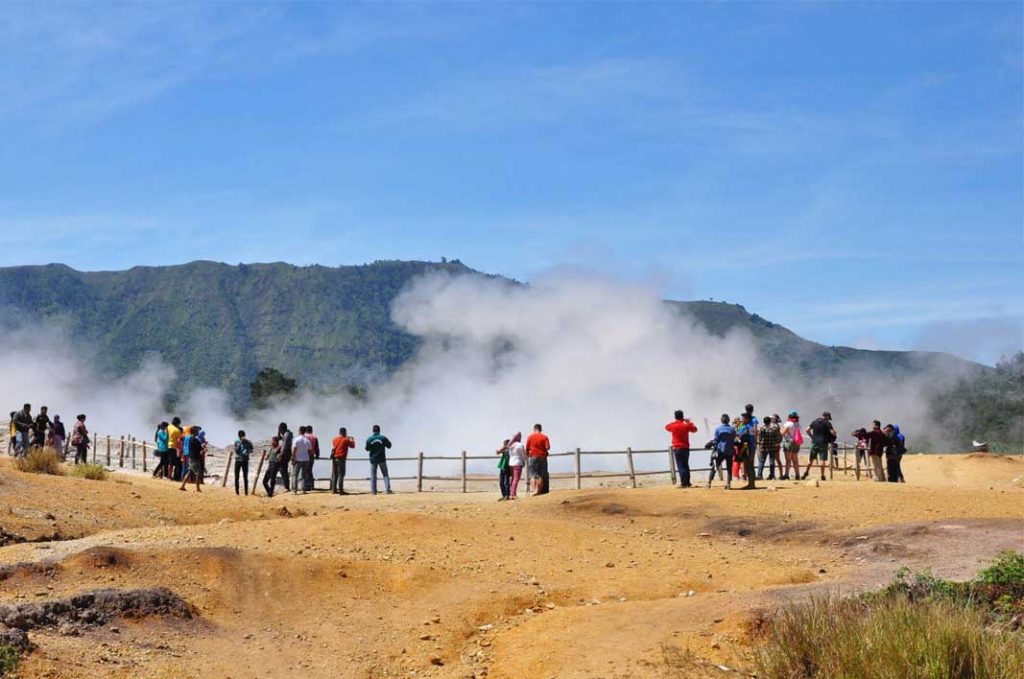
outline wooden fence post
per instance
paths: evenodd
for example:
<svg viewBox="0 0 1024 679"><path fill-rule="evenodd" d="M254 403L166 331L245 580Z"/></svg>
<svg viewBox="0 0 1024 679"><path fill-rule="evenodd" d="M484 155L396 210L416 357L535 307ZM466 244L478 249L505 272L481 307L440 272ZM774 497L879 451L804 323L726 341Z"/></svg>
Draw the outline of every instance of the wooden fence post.
<svg viewBox="0 0 1024 679"><path fill-rule="evenodd" d="M266 459L267 453L266 449L264 449L261 454L257 467L255 479L252 488L252 493L250 494L255 494L258 485L261 483L260 476L265 459Z"/></svg>
<svg viewBox="0 0 1024 679"><path fill-rule="evenodd" d="M574 457L575 463L575 486L577 490L581 490L581 452L580 448L576 448Z"/></svg>
<svg viewBox="0 0 1024 679"><path fill-rule="evenodd" d="M673 451L670 446L668 450L669 462L670 478L673 486L675 485L677 478L677 470L674 456Z"/></svg>
<svg viewBox="0 0 1024 679"><path fill-rule="evenodd" d="M147 442L142 440L141 447L142 466L142 470L145 474L147 471Z"/></svg>
<svg viewBox="0 0 1024 679"><path fill-rule="evenodd" d="M633 488L637 488L632 451L631 447L627 447L626 451L627 457L627 463L631 486Z"/></svg>
<svg viewBox="0 0 1024 679"><path fill-rule="evenodd" d="M423 478L424 458L424 454L421 450L417 456L417 492L422 492L423 488Z"/></svg>
<svg viewBox="0 0 1024 679"><path fill-rule="evenodd" d="M226 487L226 485L234 454L233 450L229 452L227 462L221 484L222 488Z"/></svg>
<svg viewBox="0 0 1024 679"><path fill-rule="evenodd" d="M119 458L119 467L124 468L125 446L125 439L124 435L120 435Z"/></svg>
<svg viewBox="0 0 1024 679"><path fill-rule="evenodd" d="M110 467L112 463L111 460L111 438L109 434L106 437L106 466Z"/></svg>
<svg viewBox="0 0 1024 679"><path fill-rule="evenodd" d="M137 459L136 450L136 439L131 436L130 440L131 462L133 471L136 468Z"/></svg>
<svg viewBox="0 0 1024 679"><path fill-rule="evenodd" d="M461 454L461 466L462 488L462 492L465 493L467 492L467 453L464 449Z"/></svg>

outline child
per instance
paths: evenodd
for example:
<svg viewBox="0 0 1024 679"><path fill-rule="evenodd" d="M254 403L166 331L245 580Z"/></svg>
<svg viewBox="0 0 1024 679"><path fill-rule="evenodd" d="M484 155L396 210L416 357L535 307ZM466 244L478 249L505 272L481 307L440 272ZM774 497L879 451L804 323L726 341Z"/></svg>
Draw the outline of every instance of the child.
<svg viewBox="0 0 1024 679"><path fill-rule="evenodd" d="M274 494L277 479L281 465L283 448L280 436L273 436L271 440L270 449L268 453L267 460L268 465L262 482L268 498L272 498Z"/></svg>
<svg viewBox="0 0 1024 679"><path fill-rule="evenodd" d="M501 493L500 501L506 501L510 499L510 484L511 476L509 464L510 455L509 452L510 439L505 439L501 447L495 453L500 457L497 466L499 470L499 489Z"/></svg>

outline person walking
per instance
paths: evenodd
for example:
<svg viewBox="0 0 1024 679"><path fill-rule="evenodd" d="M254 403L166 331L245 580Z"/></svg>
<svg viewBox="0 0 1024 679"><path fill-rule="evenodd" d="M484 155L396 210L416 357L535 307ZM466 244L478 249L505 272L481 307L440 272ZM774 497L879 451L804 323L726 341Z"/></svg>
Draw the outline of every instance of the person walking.
<svg viewBox="0 0 1024 679"><path fill-rule="evenodd" d="M197 426L192 426L183 440L183 447L187 461L187 470L182 480L179 490L186 491L186 485L190 479L195 483L196 491L201 493L200 480L203 466L202 455L203 444L199 436L200 428Z"/></svg>
<svg viewBox="0 0 1024 679"><path fill-rule="evenodd" d="M509 464L509 453L510 439L505 439L496 454L499 458L497 465L499 472L499 490L501 494L499 501L508 501L510 498L510 488L511 474Z"/></svg>
<svg viewBox="0 0 1024 679"><path fill-rule="evenodd" d="M509 451L508 449L510 474L509 489L509 500L517 500L517 492L523 469L526 464L527 456L526 446L522 442L522 437L521 432L517 432L509 441Z"/></svg>
<svg viewBox="0 0 1024 679"><path fill-rule="evenodd" d="M16 435L15 452L16 456L22 456L26 455L30 446L34 419L31 413L31 404L26 403L21 411L15 414L13 419Z"/></svg>
<svg viewBox="0 0 1024 679"><path fill-rule="evenodd" d="M55 415L50 430L50 442L55 452L63 459L65 458L65 449L66 431L63 423L59 415Z"/></svg>
<svg viewBox="0 0 1024 679"><path fill-rule="evenodd" d="M348 495L344 490L344 479L346 474L347 456L350 449L354 448L355 444L355 438L348 436L346 427L341 427L337 436L332 440L332 462L331 491L333 494Z"/></svg>
<svg viewBox="0 0 1024 679"><path fill-rule="evenodd" d="M871 462L874 473L874 478L875 482L886 482L886 477L882 462L882 458L887 444L887 436L881 425L880 420L874 420L872 430L867 432L868 450L868 455Z"/></svg>
<svg viewBox="0 0 1024 679"><path fill-rule="evenodd" d="M165 421L161 421L158 425L154 435L154 440L156 448L156 455L158 459L158 463L152 474L153 478L164 478L168 475L169 467L169 435L168 433L169 423Z"/></svg>
<svg viewBox="0 0 1024 679"><path fill-rule="evenodd" d="M249 495L248 477L249 461L254 448L252 442L247 438L244 430L239 430L237 439L234 444L234 482L236 495L239 495L239 476L242 475L244 480L244 494Z"/></svg>
<svg viewBox="0 0 1024 679"><path fill-rule="evenodd" d="M312 486L309 482L311 463L312 443L306 436L306 426L300 426L297 437L293 440L291 464L291 485L294 493L300 493L305 494L309 492L307 488Z"/></svg>
<svg viewBox="0 0 1024 679"><path fill-rule="evenodd" d="M383 479L386 494L393 494L391 487L386 458L386 451L392 447L391 441L385 436L381 434L381 429L379 425L372 425L372 435L366 440L365 449L369 454L371 490L371 494L377 495L377 470L380 469Z"/></svg>
<svg viewBox="0 0 1024 679"><path fill-rule="evenodd" d="M789 480L791 468L793 471L793 479L800 479L800 473L799 454L803 441L798 412L791 411L781 429L783 445L783 451L785 458L785 470L779 480Z"/></svg>
<svg viewBox="0 0 1024 679"><path fill-rule="evenodd" d="M674 414L674 420L665 426L665 430L671 433L671 450L679 478L680 488L692 488L689 462L690 444L689 435L698 431L697 426L685 417L683 410L676 410Z"/></svg>
<svg viewBox="0 0 1024 679"><path fill-rule="evenodd" d="M289 483L289 464L291 460L293 452L293 444L294 436L286 423L282 422L278 428L278 435L281 445L281 455L279 472L285 491L293 490Z"/></svg>
<svg viewBox="0 0 1024 679"><path fill-rule="evenodd" d="M807 479L815 460L819 461L822 481L826 480L825 471L825 464L830 460L830 443L837 438L831 423L831 414L826 410L822 416L813 420L805 431L811 438L812 445L809 464L801 479Z"/></svg>
<svg viewBox="0 0 1024 679"><path fill-rule="evenodd" d="M721 423L714 432L711 467L706 488L710 489L716 474L724 463L727 476L726 489L731 489L733 456L736 448L736 429L731 425L728 414L723 414L720 419Z"/></svg>
<svg viewBox="0 0 1024 679"><path fill-rule="evenodd" d="M533 491L532 495L537 496L549 493L550 479L548 469L548 456L550 449L550 438L542 432L542 424L534 424L533 432L528 438L526 444L530 467L529 471L532 477Z"/></svg>
<svg viewBox="0 0 1024 679"><path fill-rule="evenodd" d="M272 498L274 494L277 480L281 463L282 448L279 436L273 436L271 440L270 447L267 457L267 468L262 482L268 498Z"/></svg>
<svg viewBox="0 0 1024 679"><path fill-rule="evenodd" d="M76 451L75 465L88 463L88 452L90 440L88 430L86 426L86 414L79 414L76 418L76 422L73 428L71 442Z"/></svg>
<svg viewBox="0 0 1024 679"><path fill-rule="evenodd" d="M769 462L769 473L768 480L775 480L776 476L775 471L777 465L779 469L779 476L782 476L782 468L779 457L779 449L782 442L782 436L780 428L774 416L767 416L758 431L757 438L758 438L757 447L759 454L758 468L756 478L760 480L764 480L763 472L766 460Z"/></svg>

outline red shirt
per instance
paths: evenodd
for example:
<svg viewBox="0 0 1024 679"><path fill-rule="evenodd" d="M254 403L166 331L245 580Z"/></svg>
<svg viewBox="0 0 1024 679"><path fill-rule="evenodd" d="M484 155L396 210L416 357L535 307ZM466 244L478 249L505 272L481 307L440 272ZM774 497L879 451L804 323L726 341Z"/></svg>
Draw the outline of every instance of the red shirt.
<svg viewBox="0 0 1024 679"><path fill-rule="evenodd" d="M685 420L675 420L665 426L665 430L671 432L672 448L690 449L689 434L698 431L697 426L690 421Z"/></svg>
<svg viewBox="0 0 1024 679"><path fill-rule="evenodd" d="M526 446L529 457L546 457L550 449L550 441L547 435L540 432L533 432L527 439Z"/></svg>
<svg viewBox="0 0 1024 679"><path fill-rule="evenodd" d="M354 438L346 436L344 437L339 435L334 438L332 442L332 458L342 459L346 458L348 452L354 445Z"/></svg>

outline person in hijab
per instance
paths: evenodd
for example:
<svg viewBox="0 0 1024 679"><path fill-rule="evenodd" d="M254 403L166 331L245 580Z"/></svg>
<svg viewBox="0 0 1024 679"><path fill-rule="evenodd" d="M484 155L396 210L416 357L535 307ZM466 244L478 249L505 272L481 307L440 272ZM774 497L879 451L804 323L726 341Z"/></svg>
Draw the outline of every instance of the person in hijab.
<svg viewBox="0 0 1024 679"><path fill-rule="evenodd" d="M66 434L64 425L59 415L55 415L50 429L51 443L53 448L57 454L63 456Z"/></svg>

